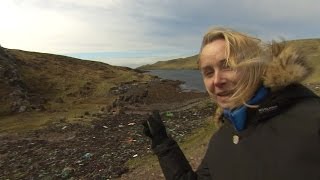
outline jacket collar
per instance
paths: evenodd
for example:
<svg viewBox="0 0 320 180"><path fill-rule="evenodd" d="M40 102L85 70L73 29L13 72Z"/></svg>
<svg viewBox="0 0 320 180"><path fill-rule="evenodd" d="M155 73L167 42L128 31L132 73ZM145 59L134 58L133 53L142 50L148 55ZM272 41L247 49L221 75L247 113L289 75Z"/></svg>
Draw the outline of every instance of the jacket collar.
<svg viewBox="0 0 320 180"><path fill-rule="evenodd" d="M297 103L301 100L307 98L320 98L310 90L304 86L300 84L292 84L278 91L272 93L260 104L258 108L248 108L248 109L247 113L249 122L247 123L253 123L255 124L269 119L279 114L290 107L291 106Z"/></svg>
<svg viewBox="0 0 320 180"><path fill-rule="evenodd" d="M231 121L237 131L241 131L245 128L247 119L247 111L248 107L245 105L242 106L236 109L230 110L225 108L223 113L225 118ZM268 89L262 86L263 87L260 87L256 93L247 103L249 105L253 105L261 102L268 94Z"/></svg>

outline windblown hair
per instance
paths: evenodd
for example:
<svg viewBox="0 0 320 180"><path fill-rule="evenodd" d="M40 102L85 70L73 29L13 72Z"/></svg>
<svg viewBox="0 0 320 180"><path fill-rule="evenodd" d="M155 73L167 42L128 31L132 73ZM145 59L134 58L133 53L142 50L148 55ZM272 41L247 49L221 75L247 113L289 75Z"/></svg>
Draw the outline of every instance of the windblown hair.
<svg viewBox="0 0 320 180"><path fill-rule="evenodd" d="M313 69L308 62L304 53L291 44L284 41L278 42L273 41L269 44L262 43L260 39L226 28L214 28L205 33L199 55L201 59L201 53L204 47L214 41L220 39L226 40L226 49L227 65L235 70L240 79L234 88L234 92L228 103L232 109L244 105L251 107L258 107L258 105L249 105L245 103L254 95L255 91L262 85L268 88L272 91L277 91L291 84L300 83L310 75L313 71ZM223 108L218 107L215 114L214 120L218 128L222 123Z"/></svg>
<svg viewBox="0 0 320 180"><path fill-rule="evenodd" d="M226 42L226 62L228 66L235 70L240 78L233 90L233 94L229 100L229 107L234 108L243 105L251 106L246 103L254 94L257 89L262 83L262 77L264 73L265 69L266 61L270 58L267 58L266 47L262 44L260 39L253 37L247 35L230 29L224 28L215 28L210 30L204 35L199 55L201 59L201 53L204 47L214 41L220 39L224 39ZM199 59L198 63L201 61Z"/></svg>

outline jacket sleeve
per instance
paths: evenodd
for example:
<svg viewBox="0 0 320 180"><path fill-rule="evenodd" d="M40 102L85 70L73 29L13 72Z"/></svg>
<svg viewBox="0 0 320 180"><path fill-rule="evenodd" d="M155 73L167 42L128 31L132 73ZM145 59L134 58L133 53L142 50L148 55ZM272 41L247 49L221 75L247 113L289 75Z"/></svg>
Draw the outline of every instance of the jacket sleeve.
<svg viewBox="0 0 320 180"><path fill-rule="evenodd" d="M159 162L165 177L168 180L188 180L211 179L207 165L207 164L204 159L196 172L193 171L190 165L185 156L178 145L173 139L170 138L166 140L166 141L159 145L154 148L153 149L156 155L158 156Z"/></svg>

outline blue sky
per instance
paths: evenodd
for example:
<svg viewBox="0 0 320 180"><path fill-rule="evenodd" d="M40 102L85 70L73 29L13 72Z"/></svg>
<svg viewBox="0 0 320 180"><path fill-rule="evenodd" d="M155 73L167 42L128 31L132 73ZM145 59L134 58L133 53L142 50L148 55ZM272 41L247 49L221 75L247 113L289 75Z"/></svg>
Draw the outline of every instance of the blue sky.
<svg viewBox="0 0 320 180"><path fill-rule="evenodd" d="M162 60L193 55L198 52L202 36L211 26L225 26L249 33L265 40L282 38L289 39L320 38L320 23L318 23L320 16L320 0L236 0L196 0L83 0L2 0L0 8L0 45L7 48L67 55L80 58L100 61L115 65L134 67Z"/></svg>

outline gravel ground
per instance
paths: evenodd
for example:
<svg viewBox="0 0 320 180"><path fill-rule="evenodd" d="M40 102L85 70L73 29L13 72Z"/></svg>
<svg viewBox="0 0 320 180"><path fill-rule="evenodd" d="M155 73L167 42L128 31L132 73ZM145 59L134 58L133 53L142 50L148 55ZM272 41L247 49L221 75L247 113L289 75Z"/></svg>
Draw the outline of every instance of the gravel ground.
<svg viewBox="0 0 320 180"><path fill-rule="evenodd" d="M113 114L109 112L99 114L99 116L94 117L92 121L84 123L79 122L75 123L59 122L51 124L44 128L21 134L4 134L0 136L0 179L112 179L118 177L129 171L125 164L129 159L137 157L142 157L150 153L150 141L142 133L142 127L141 123L147 118L146 112L151 109L160 108L162 112L162 117L167 127L167 131L179 142L186 135L196 128L203 126L202 119L211 116L214 108L212 104L205 104L201 106L197 106L206 99L206 94L202 93L188 92L181 92L177 86L179 83L166 82L140 85L133 85L137 88L127 87L127 91L121 93L119 96L134 97L138 94L145 93L146 85L149 93L140 101L136 101L129 103L119 103L114 107L125 109L119 113ZM134 89L134 93L130 92L130 89Z"/></svg>

